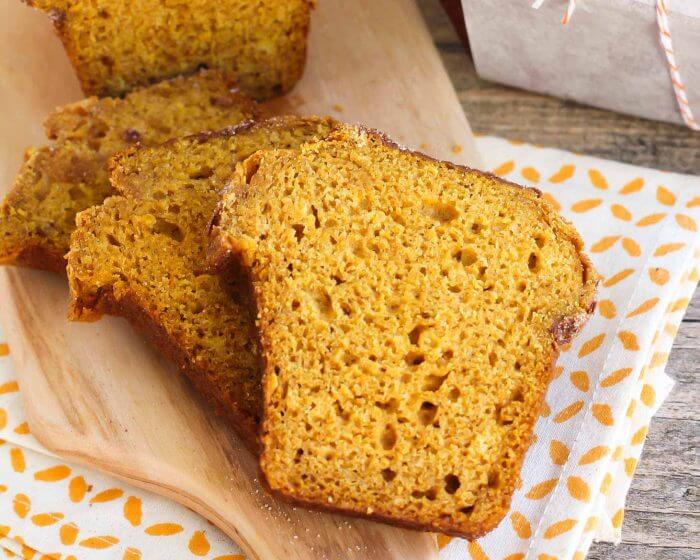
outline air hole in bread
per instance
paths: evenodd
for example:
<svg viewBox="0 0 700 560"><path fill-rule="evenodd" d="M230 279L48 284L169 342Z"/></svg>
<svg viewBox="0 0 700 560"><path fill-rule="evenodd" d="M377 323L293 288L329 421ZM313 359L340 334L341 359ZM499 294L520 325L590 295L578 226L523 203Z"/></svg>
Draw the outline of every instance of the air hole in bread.
<svg viewBox="0 0 700 560"><path fill-rule="evenodd" d="M444 479L445 484L444 485L445 491L449 494L454 494L460 488L461 484L459 477L453 474L448 474Z"/></svg>
<svg viewBox="0 0 700 560"><path fill-rule="evenodd" d="M358 362L358 360L357 356L347 351L343 353L343 362L345 366L349 366L353 365Z"/></svg>
<svg viewBox="0 0 700 560"><path fill-rule="evenodd" d="M528 262L528 267L531 271L536 272L539 270L540 266L540 261L539 256L535 253L534 252L529 255Z"/></svg>
<svg viewBox="0 0 700 560"><path fill-rule="evenodd" d="M317 229L321 227L321 223L320 223L318 211L316 207L312 205L311 208L312 215L314 216L314 225Z"/></svg>
<svg viewBox="0 0 700 560"><path fill-rule="evenodd" d="M424 381L422 389L425 391L438 391L446 379L447 379L447 375L441 376L431 374L426 377Z"/></svg>
<svg viewBox="0 0 700 560"><path fill-rule="evenodd" d="M498 405L496 407L496 419L498 424L502 426L506 426L510 425L514 422L514 418L512 414L512 410L506 406Z"/></svg>
<svg viewBox="0 0 700 560"><path fill-rule="evenodd" d="M523 402L524 400L524 391L522 387L516 387L513 391L511 397L511 401L516 402Z"/></svg>
<svg viewBox="0 0 700 560"><path fill-rule="evenodd" d="M462 263L465 266L469 266L473 264L477 261L477 256L475 251L471 248L464 248L457 251L453 256L457 261Z"/></svg>
<svg viewBox="0 0 700 560"><path fill-rule="evenodd" d="M380 443L383 449L387 451L393 449L396 443L397 439L397 433L395 427L391 424L387 424L381 434L380 439Z"/></svg>
<svg viewBox="0 0 700 560"><path fill-rule="evenodd" d="M495 352L490 352L488 358L490 367L491 366L494 367L497 361L497 356Z"/></svg>
<svg viewBox="0 0 700 560"><path fill-rule="evenodd" d="M178 225L157 216L153 229L154 233L165 235L177 242L182 242L184 238L184 234Z"/></svg>
<svg viewBox="0 0 700 560"><path fill-rule="evenodd" d="M453 402L457 401L461 395L460 391L457 387L453 387L448 394L448 398Z"/></svg>
<svg viewBox="0 0 700 560"><path fill-rule="evenodd" d="M543 248L546 243L546 238L542 235L541 234L535 236L535 240L536 244L539 248Z"/></svg>
<svg viewBox="0 0 700 560"><path fill-rule="evenodd" d="M296 240L299 242L303 239L304 235L304 229L305 229L304 225L300 224L293 224L292 227L293 228Z"/></svg>
<svg viewBox="0 0 700 560"><path fill-rule="evenodd" d="M203 167L194 171L190 174L190 178L194 180L201 180L210 178L213 174L213 169L208 166L203 166Z"/></svg>
<svg viewBox="0 0 700 560"><path fill-rule="evenodd" d="M397 399L392 397L385 402L375 401L375 406L388 412L396 412L398 409L398 403Z"/></svg>
<svg viewBox="0 0 700 560"><path fill-rule="evenodd" d="M313 298L317 308L319 314L323 317L327 319L333 318L335 315L333 309L331 297L324 289L316 294ZM291 272L294 269L290 269Z"/></svg>
<svg viewBox="0 0 700 560"><path fill-rule="evenodd" d="M110 57L105 55L100 57L100 62L106 67L110 69L114 66L114 60Z"/></svg>
<svg viewBox="0 0 700 560"><path fill-rule="evenodd" d="M425 355L421 352L408 352L404 358L406 363L410 366L418 366L425 362Z"/></svg>
<svg viewBox="0 0 700 560"><path fill-rule="evenodd" d="M89 129L88 134L91 138L102 138L106 137L107 133L109 130L109 126L103 121L101 120L91 125Z"/></svg>
<svg viewBox="0 0 700 560"><path fill-rule="evenodd" d="M205 310L205 305L201 302L195 301L192 305L192 313L196 314L200 314L201 313Z"/></svg>
<svg viewBox="0 0 700 560"><path fill-rule="evenodd" d="M351 417L351 411L345 410L339 402L335 400L334 406L336 415L340 418L345 422L349 421Z"/></svg>
<svg viewBox="0 0 700 560"><path fill-rule="evenodd" d="M482 229L482 224L478 222L474 222L471 226L471 231L476 234L480 233Z"/></svg>
<svg viewBox="0 0 700 560"><path fill-rule="evenodd" d="M432 325L418 324L408 333L408 337L411 344L416 346L420 344L420 338L423 332L429 329Z"/></svg>
<svg viewBox="0 0 700 560"><path fill-rule="evenodd" d="M500 475L498 471L491 471L488 476L488 478L487 483L489 488L498 488L500 485Z"/></svg>
<svg viewBox="0 0 700 560"><path fill-rule="evenodd" d="M428 401L424 401L421 405L418 414L418 419L421 425L425 426L429 425L433 423L437 414L438 408L436 405Z"/></svg>
<svg viewBox="0 0 700 560"><path fill-rule="evenodd" d="M381 472L382 478L383 478L385 482L390 482L394 480L396 478L397 474L395 471L389 468L384 468Z"/></svg>
<svg viewBox="0 0 700 560"><path fill-rule="evenodd" d="M115 236L110 233L111 234L107 234L107 239L110 244L111 245L117 247L121 247L121 243L117 240Z"/></svg>
<svg viewBox="0 0 700 560"><path fill-rule="evenodd" d="M466 506L459 508L459 512L466 515L470 515L473 511L474 510L474 506L473 505L471 506Z"/></svg>
<svg viewBox="0 0 700 560"><path fill-rule="evenodd" d="M404 227L406 227L406 222L402 216L398 213L393 211L390 215L390 216L396 223Z"/></svg>
<svg viewBox="0 0 700 560"><path fill-rule="evenodd" d="M423 213L427 216L441 223L447 223L459 217L459 212L456 208L454 202L450 202L446 203L438 200L425 200L423 203Z"/></svg>
<svg viewBox="0 0 700 560"><path fill-rule="evenodd" d="M246 184L250 184L253 177L257 172L259 168L260 164L258 159L249 158L243 163L245 171L245 180Z"/></svg>

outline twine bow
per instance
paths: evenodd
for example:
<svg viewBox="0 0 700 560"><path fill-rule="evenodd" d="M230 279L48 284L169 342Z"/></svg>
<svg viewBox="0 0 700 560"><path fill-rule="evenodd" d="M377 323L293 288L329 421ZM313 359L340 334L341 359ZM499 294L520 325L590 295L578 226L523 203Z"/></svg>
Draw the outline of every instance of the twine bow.
<svg viewBox="0 0 700 560"><path fill-rule="evenodd" d="M661 47L664 52L674 92L682 119L687 127L696 131L700 131L700 126L693 115L679 68L676 62L670 30L668 15L669 0L656 0L656 17L659 34L659 40ZM567 9L562 19L562 24L567 24L571 19L576 8L576 0L568 0ZM540 8L546 0L535 0L531 6L536 9Z"/></svg>

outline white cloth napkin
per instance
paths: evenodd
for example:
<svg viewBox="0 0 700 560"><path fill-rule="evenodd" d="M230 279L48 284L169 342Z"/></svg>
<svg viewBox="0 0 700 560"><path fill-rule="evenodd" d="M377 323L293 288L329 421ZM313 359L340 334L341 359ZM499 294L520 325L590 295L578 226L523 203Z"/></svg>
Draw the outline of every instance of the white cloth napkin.
<svg viewBox="0 0 700 560"><path fill-rule="evenodd" d="M700 178L657 171L483 136L476 141L488 168L510 180L539 187L579 229L596 267L602 275L598 308L583 331L559 359L542 415L535 428L537 438L525 458L522 485L514 496L510 512L496 530L475 543L440 537L441 560L488 559L581 560L593 539L619 542L624 503L652 416L673 386L663 370L678 326L697 283L700 210ZM91 470L64 462L49 453L29 434L10 349L0 343L0 437L6 442L0 446L0 546L17 555L28 557L33 549L49 558L138 559L205 558L215 560L240 560L240 551L221 531L183 506Z"/></svg>

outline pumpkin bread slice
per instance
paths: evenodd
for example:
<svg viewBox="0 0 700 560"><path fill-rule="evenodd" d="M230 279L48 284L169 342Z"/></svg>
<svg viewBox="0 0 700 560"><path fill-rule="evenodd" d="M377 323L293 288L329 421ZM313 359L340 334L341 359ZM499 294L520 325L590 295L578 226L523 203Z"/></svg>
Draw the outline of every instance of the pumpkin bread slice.
<svg viewBox="0 0 700 560"><path fill-rule="evenodd" d="M560 345L569 341L593 310L596 276L576 231L541 198L541 193L471 170L402 150L378 133L348 126L297 151L275 150L253 154L239 168L212 223L214 260L229 254L237 266L248 272L257 309L263 365L264 413L261 468L271 489L291 501L422 529L474 538L494 528L506 513Z"/></svg>
<svg viewBox="0 0 700 560"><path fill-rule="evenodd" d="M133 89L179 75L193 72L202 67L233 73L242 88L255 98L261 99L287 92L301 76L305 64L306 44L310 18L311 0L173 0L166 1L139 0L24 0L29 4L47 12L75 68L85 95L120 95Z"/></svg>
<svg viewBox="0 0 700 560"><path fill-rule="evenodd" d="M216 276L204 271L208 223L220 198L220 192L228 183L237 163L258 150L269 148L294 148L307 141L318 140L328 134L334 124L328 119L287 117L254 124L250 123L219 132L178 139L157 147L134 149L115 158L112 164L112 182L121 195L108 198L104 203L80 213L67 258L70 290L72 298L71 313L73 319L95 319L104 313L124 316L145 333L193 382L217 410L229 418L251 448L256 450L258 426L262 409L259 355L253 308L244 297Z"/></svg>
<svg viewBox="0 0 700 560"><path fill-rule="evenodd" d="M136 144L155 145L174 137L236 124L255 116L257 112L254 102L238 91L231 77L218 72L204 71L193 76L166 81L148 88L135 91L123 99L91 98L62 107L47 118L45 128L47 136L55 142L48 146L28 149L22 167L11 190L0 208L0 263L21 265L61 272L65 270L64 256L69 247L70 234L74 228L76 213L101 202L114 192L109 182L107 165L109 157Z"/></svg>

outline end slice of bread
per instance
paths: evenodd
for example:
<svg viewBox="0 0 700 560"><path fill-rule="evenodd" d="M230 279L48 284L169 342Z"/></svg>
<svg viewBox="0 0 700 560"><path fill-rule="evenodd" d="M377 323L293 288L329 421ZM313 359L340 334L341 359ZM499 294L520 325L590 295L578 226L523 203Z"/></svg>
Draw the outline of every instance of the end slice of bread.
<svg viewBox="0 0 700 560"><path fill-rule="evenodd" d="M540 193L475 171L402 150L378 133L347 127L333 133L327 140L302 146L301 151L273 150L253 155L240 166L213 223L214 253L227 254L249 272L257 309L263 361L264 413L261 468L271 489L292 502L475 539L496 526L507 510L560 345L570 340L592 311L597 278L576 231L543 200Z"/></svg>
<svg viewBox="0 0 700 560"><path fill-rule="evenodd" d="M175 76L194 72L203 67L234 74L242 88L255 98L263 99L289 91L300 77L304 68L311 7L311 0L182 0L165 2L148 0L24 0L29 4L47 12L75 68L85 95L115 96Z"/></svg>
<svg viewBox="0 0 700 560"><path fill-rule="evenodd" d="M70 234L74 228L76 213L101 202L113 192L108 179L108 160L114 154L138 144L155 145L176 136L233 125L258 115L255 103L238 91L231 77L218 72L204 71L193 76L171 80L134 92L122 99L103 99L91 98L60 108L46 119L45 126L47 136L54 141L51 145L28 150L22 167L11 190L0 208L0 264L15 264L61 272L65 269L64 255L68 251Z"/></svg>
<svg viewBox="0 0 700 560"><path fill-rule="evenodd" d="M134 149L113 160L112 183L121 194L79 214L68 257L68 273L72 299L71 312L73 319L94 319L103 313L125 316L184 371L217 411L227 415L252 449L257 450L257 433L262 410L259 354L254 322L254 309L243 293L205 271L208 223L220 198L220 192L229 182L237 163L258 150L270 148L295 148L303 143L325 137L334 125L330 119L286 117L171 141L159 147Z"/></svg>

